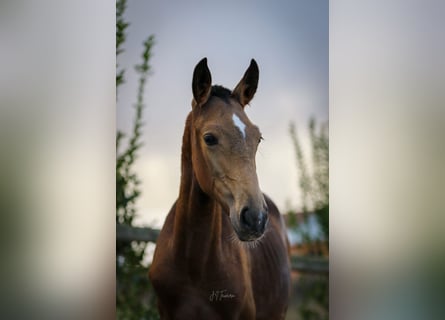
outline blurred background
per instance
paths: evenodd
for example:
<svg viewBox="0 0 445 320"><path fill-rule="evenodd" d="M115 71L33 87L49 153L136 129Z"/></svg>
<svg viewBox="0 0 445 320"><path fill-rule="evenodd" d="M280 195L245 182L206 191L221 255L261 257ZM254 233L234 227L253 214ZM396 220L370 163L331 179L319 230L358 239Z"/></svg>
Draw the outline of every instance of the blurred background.
<svg viewBox="0 0 445 320"><path fill-rule="evenodd" d="M121 233L116 228L116 125L126 136L121 142L119 155L126 150L134 128L139 76L132 66L143 64L144 41L153 34L151 69L145 86L142 134L146 134L157 118L148 113L161 109L148 102L154 91L147 86L156 84L154 77L162 72L155 60L166 40L154 26L134 36L134 57L119 56L117 71L125 67L127 89L120 85L116 107L116 3L104 0L52 1L22 1L0 3L0 183L0 231L2 259L0 266L0 318L5 319L109 319L116 316L116 235ZM439 0L350 1L332 0L329 4L329 209L329 319L442 319L444 313L445 271L443 195L445 176L445 153L443 141L445 125L445 84L444 2ZM276 143L288 143L289 187L283 187L285 201L265 184L270 174L260 173L261 187L273 197L283 212L294 211L297 222L303 203L303 190L299 187L300 171L290 127L292 122L311 174L310 118L314 117L317 129L326 121L317 111L306 114L301 100L291 106L294 114L287 118L271 119L273 124L284 122L272 130L257 112L264 112L265 95L275 91L265 89L273 69L262 52L248 53L241 59L212 58L210 52L201 52L180 66L186 69L172 77L185 77L179 83L184 86L179 108L185 114L191 99L189 88L192 69L202 56L207 55L215 82L231 87L238 81L253 56L261 67L260 86L247 115L268 134L257 157L258 162L272 155L265 149ZM140 226L156 226L163 219L152 217L144 218L143 191L132 205L138 217L132 222ZM153 133L140 141L146 144L137 150L133 168L147 166L142 163L143 153L156 152ZM265 19L262 30L271 32L295 12L289 9L278 21ZM173 146L179 147L184 118L178 117ZM130 12L146 1L129 1L125 17L128 22ZM286 2L276 1L269 11L272 16ZM243 4L239 2L227 16L233 17ZM126 89L131 105L120 103ZM284 138L278 142L272 136L282 130ZM141 180L140 189L152 180L137 176ZM150 14L160 2L150 1L154 8L140 14ZM299 38L301 29L285 32ZM163 29L168 29L174 22L166 18ZM252 5L246 12L254 13L261 5ZM118 113L125 108L126 125ZM275 37L261 39L275 45ZM273 106L285 105L274 97ZM234 19L225 19L222 24L234 24ZM179 177L179 170L172 168L172 176ZM233 68L225 79L223 70ZM299 256L309 247L301 246ZM128 42L134 34L128 29ZM266 112L269 117L281 114ZM188 57L180 50L182 60Z"/></svg>

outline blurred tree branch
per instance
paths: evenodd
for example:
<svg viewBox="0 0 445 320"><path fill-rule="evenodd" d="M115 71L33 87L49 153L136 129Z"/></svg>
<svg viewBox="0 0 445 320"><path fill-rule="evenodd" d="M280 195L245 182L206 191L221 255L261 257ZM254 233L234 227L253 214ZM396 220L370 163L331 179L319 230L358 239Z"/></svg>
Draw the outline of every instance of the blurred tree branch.
<svg viewBox="0 0 445 320"><path fill-rule="evenodd" d="M139 187L140 181L134 169L134 163L137 157L137 153L143 144L141 140L143 124L144 95L147 78L151 69L149 62L152 55L152 50L154 43L154 36L150 35L143 43L143 49L140 63L135 66L135 70L139 77L135 107L135 116L132 130L125 147L123 146L126 136L122 131L118 130L116 134L116 221L118 230L132 226L136 215L136 202L141 193ZM143 319L159 319L155 303L155 296L148 278L148 269L142 263L147 243L143 241L120 241L116 240L116 274L117 278L116 295L116 311L118 319L138 320ZM126 0L117 0L116 5L116 61L124 51L123 46L126 39L126 29L130 24L123 19L127 4ZM125 81L125 69L120 68L116 62L116 101L118 89Z"/></svg>

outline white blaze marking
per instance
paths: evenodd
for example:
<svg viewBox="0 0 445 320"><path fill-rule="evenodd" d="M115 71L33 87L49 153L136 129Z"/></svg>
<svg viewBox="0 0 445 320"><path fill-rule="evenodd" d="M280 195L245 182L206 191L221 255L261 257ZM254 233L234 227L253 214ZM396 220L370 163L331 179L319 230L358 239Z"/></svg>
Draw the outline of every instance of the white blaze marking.
<svg viewBox="0 0 445 320"><path fill-rule="evenodd" d="M239 130L242 134L244 139L245 139L245 128L246 126L239 117L235 114L233 114L232 118L235 125Z"/></svg>

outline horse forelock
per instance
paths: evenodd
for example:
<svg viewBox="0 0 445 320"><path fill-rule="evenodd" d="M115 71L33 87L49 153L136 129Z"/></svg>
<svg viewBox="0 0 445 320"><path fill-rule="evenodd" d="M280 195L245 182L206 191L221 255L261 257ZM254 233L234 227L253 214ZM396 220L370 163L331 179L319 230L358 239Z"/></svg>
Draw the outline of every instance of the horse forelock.
<svg viewBox="0 0 445 320"><path fill-rule="evenodd" d="M213 85L211 91L210 96L212 96L217 97L222 99L226 102L228 102L229 98L232 96L232 92L228 89L222 86L218 85Z"/></svg>

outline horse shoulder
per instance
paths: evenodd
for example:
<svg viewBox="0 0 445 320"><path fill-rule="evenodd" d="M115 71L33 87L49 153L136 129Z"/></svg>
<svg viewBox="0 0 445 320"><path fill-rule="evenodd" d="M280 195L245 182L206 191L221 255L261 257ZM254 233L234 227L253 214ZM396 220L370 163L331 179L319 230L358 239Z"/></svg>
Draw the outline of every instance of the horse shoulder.
<svg viewBox="0 0 445 320"><path fill-rule="evenodd" d="M158 237L152 263L150 267L149 273L149 277L156 291L159 291L166 287L171 280L171 275L173 270L171 270L173 265L172 262L171 241L173 233L173 228L176 204L176 201L167 216L163 226Z"/></svg>

